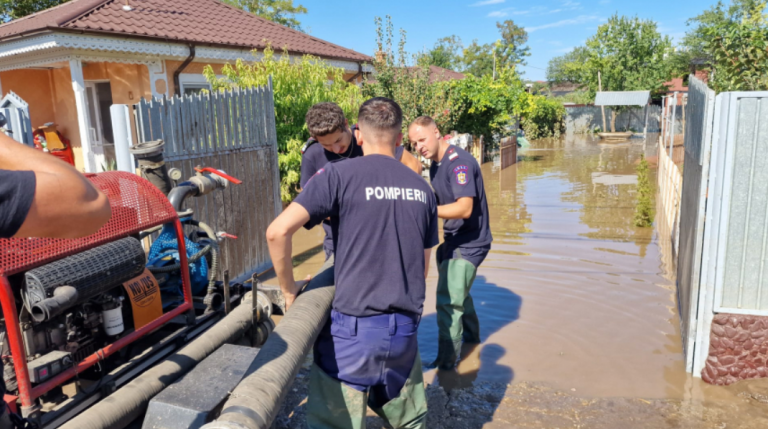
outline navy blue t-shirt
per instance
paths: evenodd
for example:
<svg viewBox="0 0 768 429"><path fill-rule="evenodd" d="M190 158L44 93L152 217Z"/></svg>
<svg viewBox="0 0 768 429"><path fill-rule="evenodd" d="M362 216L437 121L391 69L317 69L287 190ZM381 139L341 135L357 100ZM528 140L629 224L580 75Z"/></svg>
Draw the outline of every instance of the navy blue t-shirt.
<svg viewBox="0 0 768 429"><path fill-rule="evenodd" d="M471 215L468 219L446 219L443 226L445 243L457 247L471 248L489 245L493 241L489 225L488 210L483 180L479 165L474 157L463 149L450 145L440 163L433 162L430 168L430 179L439 205L445 205L453 203L462 197L473 197L473 207Z"/></svg>
<svg viewBox="0 0 768 429"><path fill-rule="evenodd" d="M320 169L294 201L306 209L310 215L310 220L304 227L311 228L330 216L334 235L336 291L333 304L335 310L344 314L360 317L396 312L421 314L425 295L424 251L438 244L437 225L437 205L433 192L423 178L394 158L382 155L370 155L364 157L333 162Z"/></svg>
<svg viewBox="0 0 768 429"><path fill-rule="evenodd" d="M354 133L354 128L353 126L351 142L346 152L340 155L330 151L325 150L321 144L317 142L312 143L313 139L307 142L307 146L302 155L300 185L302 189L304 188L311 177L329 162L349 158L363 157L362 147L358 145ZM332 230L329 223L326 221L322 223L325 234L323 246L327 257L334 253Z"/></svg>
<svg viewBox="0 0 768 429"><path fill-rule="evenodd" d="M15 235L24 222L31 207L34 198L36 185L36 177L34 172L30 171L16 171L0 170L0 238L9 238Z"/></svg>

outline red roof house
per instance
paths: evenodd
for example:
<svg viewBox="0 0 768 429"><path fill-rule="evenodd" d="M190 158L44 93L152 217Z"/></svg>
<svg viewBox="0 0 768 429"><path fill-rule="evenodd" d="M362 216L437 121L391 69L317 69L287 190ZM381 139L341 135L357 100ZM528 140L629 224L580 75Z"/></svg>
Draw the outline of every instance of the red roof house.
<svg viewBox="0 0 768 429"><path fill-rule="evenodd" d="M346 70L345 79L361 80L363 74L371 71L371 57L283 26L215 0L73 0L44 11L0 25L0 96L13 91L29 104L33 128L52 121L73 142L77 167L88 172L97 171L113 154L109 109L110 104L134 104L141 98L168 96L178 93L193 93L209 86L201 73L204 66L210 64L217 73L225 63L240 59L252 59L253 51L261 51L270 44L277 51L285 49L292 56L313 55Z"/></svg>

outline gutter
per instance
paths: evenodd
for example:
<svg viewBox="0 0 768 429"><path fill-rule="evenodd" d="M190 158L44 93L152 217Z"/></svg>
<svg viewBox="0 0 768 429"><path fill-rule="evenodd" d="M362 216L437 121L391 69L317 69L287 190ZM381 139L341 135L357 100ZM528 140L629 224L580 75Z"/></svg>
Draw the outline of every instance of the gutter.
<svg viewBox="0 0 768 429"><path fill-rule="evenodd" d="M192 62L195 57L195 45L189 43L189 56L185 60L174 72L173 78L175 89L175 93L177 96L181 96L181 89L179 79L179 77L183 70Z"/></svg>
<svg viewBox="0 0 768 429"><path fill-rule="evenodd" d="M362 63L357 63L358 67L358 72L352 77L350 79L346 80L347 83L351 83L355 81L356 79L362 75L363 75L363 68Z"/></svg>

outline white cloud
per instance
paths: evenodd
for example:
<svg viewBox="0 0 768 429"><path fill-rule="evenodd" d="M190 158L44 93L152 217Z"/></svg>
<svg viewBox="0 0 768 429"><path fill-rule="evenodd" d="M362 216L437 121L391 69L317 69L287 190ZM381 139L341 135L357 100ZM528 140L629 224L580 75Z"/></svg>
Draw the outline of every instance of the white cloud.
<svg viewBox="0 0 768 429"><path fill-rule="evenodd" d="M489 5L500 4L505 2L505 0L485 0L469 5L472 7L484 6Z"/></svg>
<svg viewBox="0 0 768 429"><path fill-rule="evenodd" d="M507 16L507 12L501 11L495 11L490 13L486 16L491 17L503 17Z"/></svg>
<svg viewBox="0 0 768 429"><path fill-rule="evenodd" d="M527 26L525 30L529 33L544 29L566 26L568 25L583 24L591 21L600 20L600 17L594 16L590 16L582 15L572 19L568 19L550 23L538 26L528 27Z"/></svg>

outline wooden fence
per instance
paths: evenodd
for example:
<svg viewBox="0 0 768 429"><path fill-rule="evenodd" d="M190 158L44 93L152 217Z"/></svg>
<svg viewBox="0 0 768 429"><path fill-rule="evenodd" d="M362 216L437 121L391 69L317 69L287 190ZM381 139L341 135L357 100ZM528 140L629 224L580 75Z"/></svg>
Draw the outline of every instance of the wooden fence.
<svg viewBox="0 0 768 429"><path fill-rule="evenodd" d="M516 136L501 138L500 145L500 167L502 170L516 163L517 159L517 138Z"/></svg>
<svg viewBox="0 0 768 429"><path fill-rule="evenodd" d="M657 180L659 192L658 193L659 202L657 205L660 211L657 218L665 224L659 227L660 233L665 232L667 236L665 238L670 239L674 253L677 254L679 242L680 206L682 191L682 175L680 170L670 157L662 144L658 144L658 165Z"/></svg>
<svg viewBox="0 0 768 429"><path fill-rule="evenodd" d="M165 140L165 159L169 167L181 169L183 181L194 175L196 166L213 167L243 181L242 185L231 185L225 190L215 192L204 197L187 199L186 207L195 210L195 218L212 226L215 231L223 231L239 237L222 242L222 269L227 269L233 279L246 277L269 266L270 262L265 235L268 225L282 209L272 86L243 90L207 93L147 101L143 100L135 106L139 141Z"/></svg>

